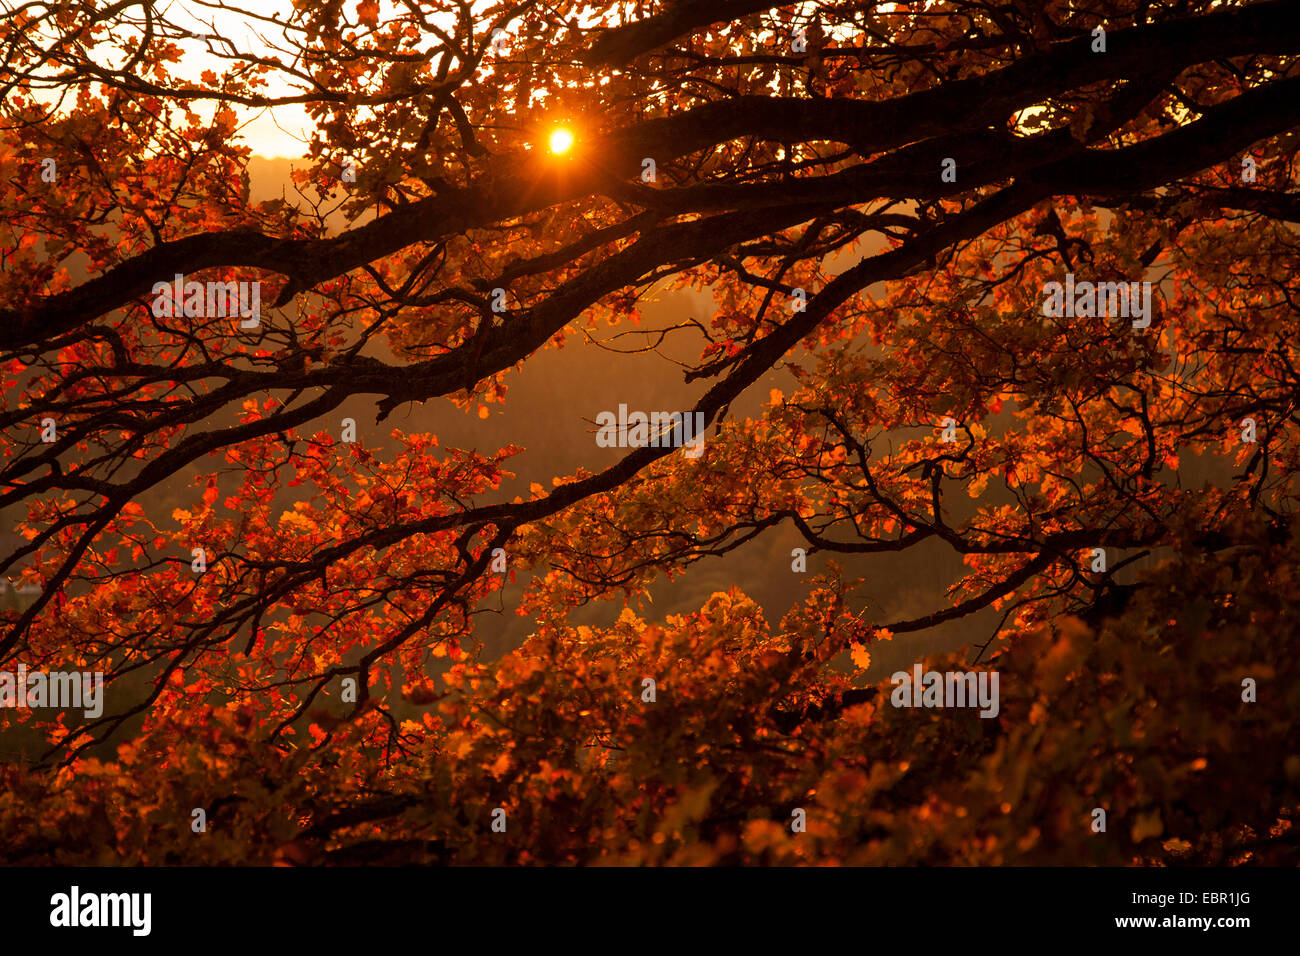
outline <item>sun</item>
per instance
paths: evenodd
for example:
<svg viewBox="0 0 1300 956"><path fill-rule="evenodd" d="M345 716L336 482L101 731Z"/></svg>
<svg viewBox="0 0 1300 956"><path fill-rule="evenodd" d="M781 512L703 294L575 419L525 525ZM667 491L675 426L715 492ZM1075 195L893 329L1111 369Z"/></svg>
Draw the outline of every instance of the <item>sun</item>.
<svg viewBox="0 0 1300 956"><path fill-rule="evenodd" d="M574 137L571 131L565 128L557 128L551 134L549 140L549 147L552 153L557 154L563 154L569 151L572 147L574 143Z"/></svg>

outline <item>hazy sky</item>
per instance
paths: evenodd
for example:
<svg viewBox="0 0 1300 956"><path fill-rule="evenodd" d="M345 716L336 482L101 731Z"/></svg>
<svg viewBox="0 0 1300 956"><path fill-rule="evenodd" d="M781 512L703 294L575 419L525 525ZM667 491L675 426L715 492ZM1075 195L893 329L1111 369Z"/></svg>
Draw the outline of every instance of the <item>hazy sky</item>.
<svg viewBox="0 0 1300 956"><path fill-rule="evenodd" d="M215 10L198 3L179 0L166 7L166 16L178 26L191 29L197 34L215 33L232 44L241 52L264 56L274 55L286 59L273 48L288 48L278 28L272 24L228 10ZM304 156L314 122L303 107L294 105L263 109L235 107L241 122L239 136L259 156L297 158ZM201 83L201 75L206 69L221 74L229 65L227 61L208 52L209 41L197 38L179 41L185 55L168 71L176 78ZM244 0L241 7L258 17L283 17L288 6L285 0ZM282 77L271 73L265 91L268 96L290 95L295 92ZM217 104L207 103L194 106L199 115L210 116Z"/></svg>
<svg viewBox="0 0 1300 956"><path fill-rule="evenodd" d="M512 394L504 406L495 406L488 422L464 414L442 400L405 408L383 427L374 427L374 400L358 396L341 413L354 414L372 446L387 446L391 427L437 433L445 444L490 451L512 441L529 449L510 464L522 489L534 480L548 485L551 475L572 473L576 467L600 468L612 464L617 454L595 447L590 423L596 414L625 402L632 408L687 408L704 385L684 388L679 368L657 356L623 356L612 362L608 353L574 339L566 349L541 351L510 376ZM711 592L735 584L764 604L772 624L806 592L806 577L790 573L790 547L804 543L789 529L782 528L722 559L704 561L677 583L656 588L656 608L644 610L652 616L698 608ZM924 548L882 557L839 556L849 573L867 578L866 600L876 621L886 621L930 612L945 605L945 587L962 568L959 557L943 549ZM236 108L241 119L240 138L269 163L255 162L250 169L254 201L291 192L286 160L304 161L313 121L302 107L290 106L271 109ZM171 22L200 34L217 33L242 52L265 56L287 47L276 25L231 11L211 9L197 0L177 0L165 9ZM901 639L878 655L889 664L909 662L916 653L951 648L988 635L986 614ZM707 294L681 292L662 296L646 308L647 321L668 323L686 313L705 317L713 304ZM199 84L204 70L221 73L228 63L207 51L207 41L197 37L180 42L186 54L172 75ZM749 390L732 413L753 415L771 387L794 390L787 372L775 369ZM510 615L508 593L497 636L508 644L517 641L529 624ZM288 7L283 0L244 0L243 7L257 16L282 17ZM272 75L269 96L295 92L283 79ZM199 103L194 109L207 118L217 107L216 103ZM824 564L821 557L810 562L810 576ZM617 608L607 607L595 616L617 616ZM828 263L833 274L845 263Z"/></svg>
<svg viewBox="0 0 1300 956"><path fill-rule="evenodd" d="M164 11L170 21L197 34L216 33L241 52L287 60L284 50L293 50L293 45L284 39L280 28L259 18L283 18L289 3L284 0L245 0L237 5L246 13L211 8L199 0L175 0ZM314 121L301 106L280 106L273 109L235 108L241 120L240 134L256 155L270 158L298 158L304 155ZM208 52L208 41L197 38L179 42L185 53L180 64L169 69L173 75L200 84L202 71L211 70L220 74L229 62ZM290 85L282 75L267 75L266 95L281 96L301 92ZM828 33L839 42L845 42L853 27L831 26ZM380 21L397 12L396 6L388 0L380 0ZM428 18L436 24L441 20L450 30L454 24L453 17L434 14ZM194 107L201 115L210 116L217 104L207 103ZM349 17L354 14L355 0L346 0ZM470 7L482 5L474 1Z"/></svg>

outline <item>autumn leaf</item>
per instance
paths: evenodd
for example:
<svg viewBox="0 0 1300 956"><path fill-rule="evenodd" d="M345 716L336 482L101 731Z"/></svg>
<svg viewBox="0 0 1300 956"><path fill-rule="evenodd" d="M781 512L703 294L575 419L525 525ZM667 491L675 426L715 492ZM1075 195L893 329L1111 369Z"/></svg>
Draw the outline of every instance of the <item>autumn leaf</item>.
<svg viewBox="0 0 1300 956"><path fill-rule="evenodd" d="M10 545L0 557L0 672L103 672L103 708L12 707L0 756L0 860L9 864L546 866L1297 865L1300 762L1294 742L1300 680L1300 440L1293 173L1299 119L1286 4L1009 5L997 15L963 0L877 9L856 37L844 10L697 4L461 6L293 1L293 17L199 42L161 6L143 33L135 6L74 3L0 11L8 42L0 208L0 364L7 425L0 460ZM995 705L898 706L887 672L917 665L950 677L998 677ZM650 428L699 414L705 446L697 458ZM249 107L295 111L294 130L243 113ZM1101 838L1085 822L1100 805L1124 839ZM1113 52L1094 56L1086 32L1105 21ZM185 813L214 807L209 834L197 839ZM613 443L590 422L622 417Z"/></svg>

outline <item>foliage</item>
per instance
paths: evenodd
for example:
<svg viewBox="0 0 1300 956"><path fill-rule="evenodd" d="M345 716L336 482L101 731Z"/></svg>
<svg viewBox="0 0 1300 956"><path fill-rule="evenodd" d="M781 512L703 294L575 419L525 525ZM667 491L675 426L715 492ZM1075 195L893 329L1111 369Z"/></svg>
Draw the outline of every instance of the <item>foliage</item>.
<svg viewBox="0 0 1300 956"><path fill-rule="evenodd" d="M6 862L624 864L1294 862L1300 760L1289 737L1297 712L1297 494L1297 38L1284 3L1151 2L718 4L295 3L290 15L253 21L284 36L259 53L223 19L206 40L152 5L5 5L0 267L0 504L17 533L0 571L41 594L0 608L0 666L104 671L111 705L100 718L17 708L3 719L43 743L0 765ZM530 436L493 452L441 446L436 436L380 424L412 403L448 401L483 415L509 398L512 371L543 349L624 335L689 351L684 382L708 384L695 406L713 426L702 458L638 447L601 471L531 476L527 498L503 491ZM887 556L938 543L963 556L968 571L924 616L885 619L837 564L796 584L801 599L774 625L741 586L715 594L696 612L651 621L635 610L656 582L785 528L812 553ZM1002 615L981 665L1001 674L1001 713L894 708L871 650L991 608ZM239 126L246 109L302 105L316 126L296 198L251 203ZM229 316L158 316L151 289L175 276L263 283L261 325L247 330ZM1043 314L1043 288L1067 274L1154 285L1151 328L1112 316ZM477 623L507 578L521 583L532 635L498 661L483 655ZM675 288L707 291L714 313L658 328L643 317L645 298ZM356 396L377 396L374 421L398 449L390 455L341 439L339 408ZM773 368L794 379L752 415L730 414L733 403ZM578 624L581 609L622 600L613 626ZM556 124L576 131L571 153L546 151ZM192 82L184 68L204 48L215 65ZM1214 475L1198 489L1181 476L1196 461ZM1147 554L1156 566L1136 578L1121 570ZM1108 571L1089 570L1092 548L1112 555ZM191 830L191 808L207 809L208 832ZM1088 826L1095 807L1109 812L1106 834ZM182 482L184 507L157 507ZM924 663L960 670L965 654Z"/></svg>

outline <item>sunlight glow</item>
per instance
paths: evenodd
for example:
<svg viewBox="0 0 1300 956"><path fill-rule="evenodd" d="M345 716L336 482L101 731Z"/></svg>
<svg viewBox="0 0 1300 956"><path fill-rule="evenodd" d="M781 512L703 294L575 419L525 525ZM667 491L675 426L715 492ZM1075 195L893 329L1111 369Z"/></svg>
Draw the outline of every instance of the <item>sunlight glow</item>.
<svg viewBox="0 0 1300 956"><path fill-rule="evenodd" d="M574 141L574 136L570 130L563 128L558 128L551 133L549 140L549 146L552 153L557 154L563 154L569 151L573 145Z"/></svg>

